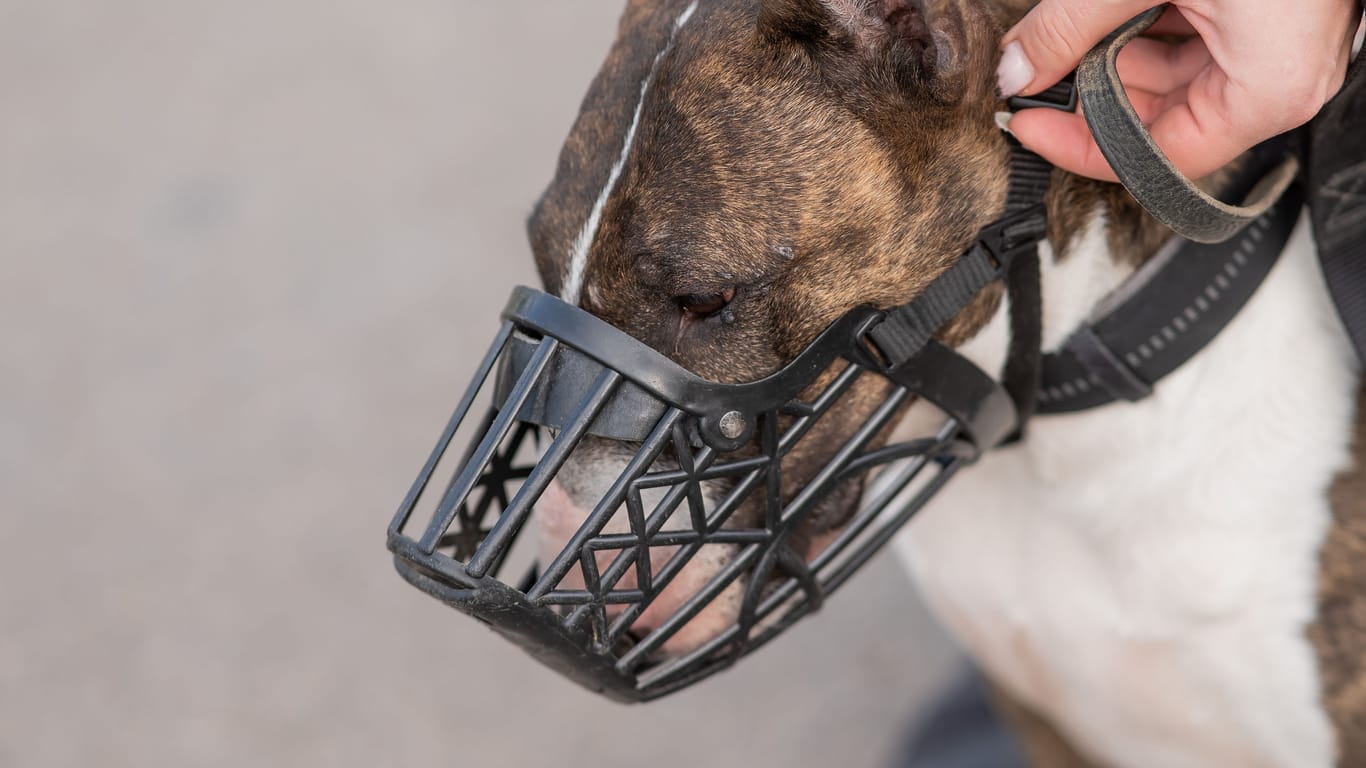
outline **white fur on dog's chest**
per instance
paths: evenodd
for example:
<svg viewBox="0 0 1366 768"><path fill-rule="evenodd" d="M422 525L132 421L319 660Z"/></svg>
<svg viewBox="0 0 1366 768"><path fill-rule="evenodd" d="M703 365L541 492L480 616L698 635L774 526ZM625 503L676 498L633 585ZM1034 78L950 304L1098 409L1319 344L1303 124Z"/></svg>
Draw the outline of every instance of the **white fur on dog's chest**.
<svg viewBox="0 0 1366 768"><path fill-rule="evenodd" d="M1105 763L1121 766L1330 766L1334 755L1333 734L1322 705L1313 651L1304 631L1314 616L1319 547L1330 520L1325 491L1346 460L1356 382L1344 337L1323 286L1306 222L1302 221L1281 261L1245 310L1209 348L1165 380L1146 401L1033 420L1027 443L996 452L957 478L898 539L897 547L930 602L997 682L1048 717L1076 745ZM1122 276L1101 252L1105 241L1099 220L1074 253L1044 273L1047 337L1057 343ZM964 352L998 370L1007 332L1000 316Z"/></svg>

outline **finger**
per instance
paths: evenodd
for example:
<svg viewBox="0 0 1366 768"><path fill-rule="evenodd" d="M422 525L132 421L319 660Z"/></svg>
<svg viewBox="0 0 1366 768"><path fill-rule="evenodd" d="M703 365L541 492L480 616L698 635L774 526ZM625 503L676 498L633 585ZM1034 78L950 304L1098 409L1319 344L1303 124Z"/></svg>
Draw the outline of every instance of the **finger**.
<svg viewBox="0 0 1366 768"><path fill-rule="evenodd" d="M1268 77L1236 77L1217 65L1208 66L1192 80L1183 99L1170 99L1150 128L1152 137L1180 172L1193 179L1209 174L1260 142L1308 122L1337 91L1344 80L1349 59L1349 43L1352 33L1350 29L1342 33L1340 47L1334 45L1333 54L1324 57L1322 46L1304 49L1302 60L1307 63L1297 69L1300 79L1272 70L1281 76L1273 85Z"/></svg>
<svg viewBox="0 0 1366 768"><path fill-rule="evenodd" d="M1002 95L1033 94L1053 85L1077 66L1084 54L1109 34L1139 13L1158 4L1152 0L1108 0L1102 3L1091 0L1042 0L1002 39L1003 55L997 76Z"/></svg>
<svg viewBox="0 0 1366 768"><path fill-rule="evenodd" d="M1184 104L1188 101L1189 85L1183 84L1163 93L1159 93L1127 87L1126 92L1142 124L1150 128L1163 114L1176 107Z"/></svg>
<svg viewBox="0 0 1366 768"><path fill-rule="evenodd" d="M1009 130L1023 145L1057 167L1072 173L1105 181L1117 182L1117 178L1097 146L1084 119L1080 114L1066 113L1045 109L1031 109L1017 112L1009 122Z"/></svg>
<svg viewBox="0 0 1366 768"><path fill-rule="evenodd" d="M1208 120L1203 122L1188 102L1173 107L1162 114L1151 126L1150 135L1175 167L1187 178L1197 179L1211 174L1236 158L1252 146L1257 141L1238 138L1239 132L1221 121L1214 122L1225 126L1225 130L1220 130Z"/></svg>
<svg viewBox="0 0 1366 768"><path fill-rule="evenodd" d="M1339 54L1339 65L1334 76L1334 82L1331 89L1331 94L1335 96L1345 84L1348 70L1366 39L1366 4L1364 4L1362 18L1355 30L1349 29Z"/></svg>
<svg viewBox="0 0 1366 768"><path fill-rule="evenodd" d="M1121 51L1117 63L1120 78L1127 88L1134 88L1157 93L1167 92L1187 85L1212 63L1213 59L1208 49L1200 38L1194 38L1176 45L1148 38L1140 38L1133 41Z"/></svg>
<svg viewBox="0 0 1366 768"><path fill-rule="evenodd" d="M1198 31L1190 23L1178 7L1172 6L1144 34L1150 36L1168 36L1185 37L1198 35Z"/></svg>
<svg viewBox="0 0 1366 768"><path fill-rule="evenodd" d="M1018 112L1009 120L1008 129L1026 147L1039 154L1055 166L1076 174L1105 181L1117 181L1116 176L1101 152L1092 135L1083 115L1047 109L1032 109ZM1167 106L1172 94L1156 94L1130 88L1127 93L1141 121L1147 124L1157 118Z"/></svg>

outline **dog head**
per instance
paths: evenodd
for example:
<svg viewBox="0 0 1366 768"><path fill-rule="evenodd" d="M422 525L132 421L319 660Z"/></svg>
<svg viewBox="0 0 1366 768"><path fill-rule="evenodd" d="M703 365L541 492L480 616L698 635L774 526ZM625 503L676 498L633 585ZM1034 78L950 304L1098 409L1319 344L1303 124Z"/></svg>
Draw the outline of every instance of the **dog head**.
<svg viewBox="0 0 1366 768"><path fill-rule="evenodd" d="M834 320L858 305L894 306L911 300L956 259L981 228L1004 209L1007 147L992 118L998 104L993 73L1001 21L968 3L942 0L631 0L617 38L563 149L555 178L529 221L530 240L545 287L661 352L703 378L722 383L752 382L782 367ZM632 454L631 447L591 439L580 446L538 507L545 551L558 551ZM782 494L795 495L880 402L888 384L868 378L789 454L783 465ZM637 621L637 631L647 631L721 569L734 551L720 546L695 559ZM808 556L849 518L861 492L861 480L844 485L808 517L799 549ZM730 589L664 646L670 652L687 652L734 619L738 596ZM948 343L962 342L984 325L1001 297L988 289L944 331ZM704 491L712 498L728 492L724 481L708 481Z"/></svg>

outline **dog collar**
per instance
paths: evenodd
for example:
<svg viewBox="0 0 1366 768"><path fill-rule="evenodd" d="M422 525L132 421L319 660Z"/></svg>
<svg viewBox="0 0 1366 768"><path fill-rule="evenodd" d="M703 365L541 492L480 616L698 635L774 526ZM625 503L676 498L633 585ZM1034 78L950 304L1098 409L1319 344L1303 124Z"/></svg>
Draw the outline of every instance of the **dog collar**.
<svg viewBox="0 0 1366 768"><path fill-rule="evenodd" d="M1095 309L1091 317L1068 337L1061 349L1043 356L1038 414L1068 413L1097 407L1118 401L1138 401L1152 394L1155 385L1203 350L1234 318L1254 294L1278 260L1300 216L1304 197L1301 185L1295 184L1233 239L1222 243L1203 244L1175 237ZM1278 163L1284 158L1283 141L1258 148L1250 162L1253 170L1266 170L1267 162Z"/></svg>

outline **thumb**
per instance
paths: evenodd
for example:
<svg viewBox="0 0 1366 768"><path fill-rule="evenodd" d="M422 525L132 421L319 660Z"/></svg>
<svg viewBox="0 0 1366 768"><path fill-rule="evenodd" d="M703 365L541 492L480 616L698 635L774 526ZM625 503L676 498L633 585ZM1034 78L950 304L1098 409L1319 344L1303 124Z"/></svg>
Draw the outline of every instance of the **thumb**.
<svg viewBox="0 0 1366 768"><path fill-rule="evenodd" d="M1075 69L1084 55L1109 34L1143 11L1161 4L1160 0L1043 0L1004 36L1002 42L1003 54L998 70L998 81L1002 96L1031 95L1052 86L1068 73Z"/></svg>

